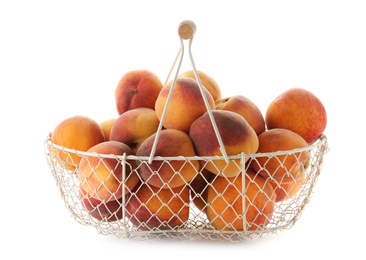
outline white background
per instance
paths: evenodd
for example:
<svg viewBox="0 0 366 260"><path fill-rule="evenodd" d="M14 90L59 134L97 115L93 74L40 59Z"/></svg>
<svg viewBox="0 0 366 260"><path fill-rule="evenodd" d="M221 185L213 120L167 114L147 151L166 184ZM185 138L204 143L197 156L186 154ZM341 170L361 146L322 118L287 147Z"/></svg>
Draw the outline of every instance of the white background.
<svg viewBox="0 0 366 260"><path fill-rule="evenodd" d="M155 259L187 258L218 259L234 257L238 259L314 259L314 257L364 259L365 201L365 99L362 91L366 85L366 8L361 1L231 1L160 1L0 1L0 36L1 138L0 233L2 240L0 259L44 258L49 259L107 259L122 258ZM78 114L89 116L99 122L117 115L114 100L115 87L121 76L129 70L142 68L154 71L165 81L179 48L177 29L180 22L187 19L193 20L198 28L191 47L197 68L211 74L221 86L223 96L241 94L251 98L264 113L269 102L286 89L293 87L303 87L313 92L323 101L328 113L328 124L325 133L328 138L330 151L326 154L322 173L315 188L312 199L293 228L258 240L235 243L203 241L138 241L100 235L95 229L83 226L72 219L61 199L46 161L43 144L48 134L64 118Z"/></svg>

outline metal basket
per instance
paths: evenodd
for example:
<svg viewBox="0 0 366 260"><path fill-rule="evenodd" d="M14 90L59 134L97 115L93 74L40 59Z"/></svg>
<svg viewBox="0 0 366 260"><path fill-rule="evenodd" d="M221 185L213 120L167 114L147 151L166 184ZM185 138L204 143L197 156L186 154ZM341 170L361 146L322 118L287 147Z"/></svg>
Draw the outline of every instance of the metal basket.
<svg viewBox="0 0 366 260"><path fill-rule="evenodd" d="M140 157L133 155L114 155L83 152L60 146L51 142L51 132L47 137L45 144L45 151L48 164L66 207L74 219L81 224L94 227L101 234L110 234L119 237L136 239L169 238L190 238L237 241L261 237L291 228L299 218L304 208L310 200L312 194L323 164L323 156L328 150L327 138L324 134L315 142L305 148L267 153L227 155L211 112L208 108L212 123L222 151L222 156L202 157L197 156L189 157L182 156L166 157L155 156L155 150L162 125L158 129L151 155L146 157ZM119 194L114 193L109 200L98 199L96 191L93 197L86 194L81 187L88 185L88 180L80 174L79 165L70 163L74 161L77 156L86 160L98 160L97 164L108 167L107 160L115 160L115 168L110 170L111 179L117 167L121 169L122 175L120 182ZM175 166L178 162L180 169L199 163L200 167L196 168L196 177L182 186L170 188L168 181L163 188L157 188L150 185L139 174L143 166L158 175L158 170L150 168L152 162L158 162L160 168L169 167L173 170L175 178L183 178ZM285 184L283 180L277 180L271 177L263 178L264 182L260 186L256 180L257 175L251 173L251 166L261 160L277 160L279 168L287 170L285 162L290 157L295 158L295 164L299 165L302 178L293 177L291 184ZM210 164L215 164L218 160L233 164L241 174L231 179L219 174L208 174L204 166ZM183 40L192 40L195 29L194 23L185 21L178 27L182 45L180 50L181 62L183 55ZM264 189L265 185L273 187L273 193L281 190L282 199L275 196L271 197ZM138 177L138 183L132 187L127 186L132 175ZM220 180L227 184L219 189L213 183ZM201 89L201 84L191 55L191 62ZM309 154L305 163L299 159L304 152ZM143 190L150 198L138 196ZM221 202L221 212L213 206ZM249 190L250 185L255 185L254 192ZM268 206L272 207L269 213L265 210ZM228 200L227 193L231 193L231 200ZM150 204L160 205L152 209ZM261 198L264 203L255 203ZM293 176L290 171L284 175ZM225 217L229 211L230 218ZM210 203L206 202L211 195ZM164 113L161 122L162 123L164 119ZM175 79L178 75L179 67Z"/></svg>

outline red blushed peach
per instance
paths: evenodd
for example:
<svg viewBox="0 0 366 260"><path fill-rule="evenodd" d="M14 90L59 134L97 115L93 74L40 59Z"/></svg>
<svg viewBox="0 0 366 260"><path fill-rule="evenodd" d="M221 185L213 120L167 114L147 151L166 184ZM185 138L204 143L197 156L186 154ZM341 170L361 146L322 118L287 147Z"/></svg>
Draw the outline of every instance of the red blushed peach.
<svg viewBox="0 0 366 260"><path fill-rule="evenodd" d="M101 201L92 197L81 188L79 192L79 197L81 204L88 213L93 217L100 221L107 222L111 222L116 221L122 219L123 215L122 198L118 199L119 200Z"/></svg>
<svg viewBox="0 0 366 260"><path fill-rule="evenodd" d="M153 186L167 188L173 188L187 184L195 177L200 166L198 160L194 160L187 162L184 160L176 160L172 159L167 162L162 160L154 160L150 163L147 161L140 161L138 168L139 173L143 180ZM163 129L160 133L154 156L159 157L196 156L192 142L187 133L174 129ZM155 133L149 137L142 143L137 151L136 155L142 157L151 155L153 144L157 134Z"/></svg>
<svg viewBox="0 0 366 260"><path fill-rule="evenodd" d="M118 83L115 92L115 99L117 111L119 115L131 109L142 107L146 107L154 109L157 96L163 87L163 84L160 79L156 74L151 71L147 70L132 70L124 74Z"/></svg>
<svg viewBox="0 0 366 260"><path fill-rule="evenodd" d="M254 130L244 118L235 112L223 110L214 110L212 113L225 149L228 156L229 155L238 155L243 152L247 154L252 154L256 152L258 148L258 137ZM189 133L189 135L195 147L196 154L203 157L210 156L222 156L219 142L213 127L212 122L207 112L206 113L194 121L191 126ZM202 166L211 172L215 174L230 177L237 175L241 172L241 159L231 159L228 163L223 159L216 159L206 162L203 160L200 161Z"/></svg>
<svg viewBox="0 0 366 260"><path fill-rule="evenodd" d="M252 172L247 172L245 176L245 183L243 184L243 177L242 173L235 177L229 178L217 176L208 188L207 197L207 201L208 207L206 208L207 216L212 225L218 230L236 231L253 230L262 229L269 223L272 213L274 212L276 195L272 186L265 178ZM245 186L244 191L243 186Z"/></svg>
<svg viewBox="0 0 366 260"><path fill-rule="evenodd" d="M100 156L85 155L80 162L79 167L81 187L84 189L87 194L96 199L103 201L117 200L123 196L123 186L125 195L139 182L139 178L135 170L135 160L128 161L125 165L125 179L123 175L124 169L123 171L124 166L122 162L113 156L134 155L130 147L123 143L115 141L107 141L102 143L101 143L94 146L86 152L103 155L113 155L110 157L106 157L100 158Z"/></svg>
<svg viewBox="0 0 366 260"><path fill-rule="evenodd" d="M177 78L167 109L164 120L162 116L172 85L172 81L163 87L156 101L155 110L159 120L163 120L163 126L168 129L177 129L188 133L191 123L207 111L198 83L194 80L189 78ZM215 104L213 98L206 88L203 87L203 92L207 99L210 109L215 109Z"/></svg>
<svg viewBox="0 0 366 260"><path fill-rule="evenodd" d="M86 152L90 148L95 145L105 141L104 133L99 125L96 121L89 117L79 115L70 117L60 122L55 128L51 136L51 141L55 144L59 145L65 148L73 149L79 151ZM79 154L75 153L64 152L64 151L54 148L51 153L56 156L58 163L70 170L74 170L79 163L82 157Z"/></svg>
<svg viewBox="0 0 366 260"><path fill-rule="evenodd" d="M154 110L150 108L140 107L125 112L118 117L111 130L110 139L116 141L122 142L126 144L136 153L138 148L145 139L153 134L157 131L159 124L159 120Z"/></svg>
<svg viewBox="0 0 366 260"><path fill-rule="evenodd" d="M140 230L165 230L174 229L180 227L188 220L190 211L189 204L189 190L187 186L183 186L172 189L163 189L152 186L146 183L142 183L136 187L136 189L127 195L126 204L126 209L127 215L131 222Z"/></svg>
<svg viewBox="0 0 366 260"><path fill-rule="evenodd" d="M311 92L305 89L299 88L291 88L281 94L274 100L271 103L268 107L265 117L266 124L268 129L279 128L283 128L288 129L300 135L310 144L317 140L324 131L327 123L327 114L324 106L320 99Z"/></svg>
<svg viewBox="0 0 366 260"><path fill-rule="evenodd" d="M227 110L235 112L244 117L247 121L252 127L258 135L265 131L265 121L261 111L258 107L253 101L246 97L241 95L236 95L225 98L221 98L215 101L216 109L221 110Z"/></svg>
<svg viewBox="0 0 366 260"><path fill-rule="evenodd" d="M258 136L259 144L258 153L263 154L251 162L251 167L259 174L266 178L274 179L276 181L280 183L293 182L297 177L301 168L309 158L309 152L305 151L293 152L289 153L288 151L299 148L299 149L307 147L308 143L298 134L288 129L279 128L277 129L271 129L264 132ZM266 155L266 153L271 153L274 152L281 152L275 155Z"/></svg>
<svg viewBox="0 0 366 260"><path fill-rule="evenodd" d="M205 72L198 70L196 70L202 85L209 91L212 96L214 100L220 99L222 97L221 90L218 84L214 78ZM178 75L178 78L190 78L197 81L195 74L193 70L188 70Z"/></svg>

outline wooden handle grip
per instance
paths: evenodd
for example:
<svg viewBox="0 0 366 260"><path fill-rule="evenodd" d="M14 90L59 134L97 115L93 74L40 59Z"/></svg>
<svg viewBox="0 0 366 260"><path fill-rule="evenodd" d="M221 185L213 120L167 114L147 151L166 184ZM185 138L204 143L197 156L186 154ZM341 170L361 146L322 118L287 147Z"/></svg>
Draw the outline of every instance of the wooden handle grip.
<svg viewBox="0 0 366 260"><path fill-rule="evenodd" d="M181 22L178 29L178 33L181 38L185 40L192 39L194 35L196 30L196 26L195 23L189 20L184 20L186 21Z"/></svg>

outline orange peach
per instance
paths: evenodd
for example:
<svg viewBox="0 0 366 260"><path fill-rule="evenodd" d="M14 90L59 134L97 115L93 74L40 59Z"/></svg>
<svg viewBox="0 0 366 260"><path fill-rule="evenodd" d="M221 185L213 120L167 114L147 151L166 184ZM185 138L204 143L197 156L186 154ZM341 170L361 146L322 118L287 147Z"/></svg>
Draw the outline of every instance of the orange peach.
<svg viewBox="0 0 366 260"><path fill-rule="evenodd" d="M271 184L262 177L251 172L247 172L244 177L242 173L235 177L229 178L217 176L208 188L207 197L207 217L213 226L218 230L236 231L255 230L264 228L269 223L272 213L274 212L276 195ZM245 186L244 191L242 186ZM245 177L245 183L243 183Z"/></svg>
<svg viewBox="0 0 366 260"><path fill-rule="evenodd" d="M127 195L126 202L126 209L127 215L131 222L140 230L168 230L177 228L183 225L188 220L190 211L189 202L189 190L187 186L183 186L170 189L163 189L152 186L146 183L142 183L137 186L135 190Z"/></svg>
<svg viewBox="0 0 366 260"><path fill-rule="evenodd" d="M160 160L154 160L150 163L147 161L141 161L137 168L143 180L153 186L167 188L173 188L184 185L191 181L196 175L199 169L199 164L198 160L193 160L188 163L184 160L176 160L172 159L167 162ZM159 156L163 157L192 156L196 156L192 142L187 133L176 129L163 129L160 133L155 153L155 157ZM142 143L137 151L136 155L142 157L151 155L153 144L157 134L155 133L149 137Z"/></svg>
<svg viewBox="0 0 366 260"><path fill-rule="evenodd" d="M299 148L304 148L308 146L308 143L298 134L290 130L282 128L275 129L271 129L264 132L258 136L259 142L259 147L257 152L262 154L252 161L251 165L255 171L264 177L269 178L281 183L292 182L297 179L297 176L303 165L309 158L309 151L290 152L287 151ZM267 154L265 153L273 153L275 152L281 152L281 154Z"/></svg>
<svg viewBox="0 0 366 260"><path fill-rule="evenodd" d="M100 123L99 124L103 132L105 137L105 141L109 141L110 139L110 133L113 126L113 125L117 119L118 118L110 118L105 120Z"/></svg>
<svg viewBox="0 0 366 260"><path fill-rule="evenodd" d="M91 196L87 193L80 187L79 193L79 197L81 204L88 213L93 217L100 221L107 222L111 222L122 219L123 215L122 198L117 200L101 201Z"/></svg>
<svg viewBox="0 0 366 260"><path fill-rule="evenodd" d="M160 79L156 74L151 71L147 70L131 70L124 74L118 83L115 92L115 99L117 111L119 115L131 109L139 107L146 107L154 109L156 99L159 93L163 87L163 84Z"/></svg>
<svg viewBox="0 0 366 260"><path fill-rule="evenodd" d="M251 154L256 152L258 148L258 137L254 130L242 116L232 111L220 110L214 110L212 113L215 122L224 147L226 151L227 155L238 155L243 152L247 154ZM191 138L198 156L222 156L219 142L214 130L213 125L208 113L207 111L206 113L194 121L191 126L189 133L190 138ZM223 159L217 159L209 161L200 161L202 166L214 174L230 177L237 175L241 172L241 158L236 159L231 159L228 163Z"/></svg>
<svg viewBox="0 0 366 260"><path fill-rule="evenodd" d="M68 118L62 121L57 125L52 133L51 137L51 141L55 144L59 145L65 148L73 149L79 151L86 152L88 149L97 144L105 141L104 133L99 125L96 121L89 117L77 115ZM82 157L76 153L71 153L65 152L61 150L56 149L52 149L52 153L56 156L58 162L66 168L70 170L74 170L79 163Z"/></svg>
<svg viewBox="0 0 366 260"><path fill-rule="evenodd" d="M81 186L87 194L96 199L103 201L117 200L123 196L123 194L127 194L140 180L135 170L135 161L131 160L124 163L116 158L115 156L129 155L133 155L133 152L130 147L123 143L115 141L108 141L95 145L86 152L96 155L85 155L81 160L78 168L80 173L80 180ZM105 157L97 156L97 154L104 155L111 155L111 157ZM124 166L125 168L125 177L124 174Z"/></svg>
<svg viewBox="0 0 366 260"><path fill-rule="evenodd" d="M157 98L155 106L155 110L159 120L163 120L163 126L168 129L177 129L188 133L191 123L207 111L207 109L202 96L198 85L195 80L188 78L177 78L166 112L164 120L162 116L172 85L172 81L168 82L162 89ZM212 95L208 92L206 88L203 88L204 95L206 96L208 103L210 109L215 109L215 104Z"/></svg>
<svg viewBox="0 0 366 260"><path fill-rule="evenodd" d="M265 117L266 124L268 129L279 128L286 128L300 135L310 144L317 140L324 131L327 123L327 114L324 106L320 99L311 92L305 89L299 88L291 88L281 94L271 102L267 109Z"/></svg>
<svg viewBox="0 0 366 260"><path fill-rule="evenodd" d="M122 142L126 144L136 153L138 148L145 139L157 131L159 124L159 120L154 110L150 108L140 107L125 112L118 117L111 130L110 139L116 141Z"/></svg>
<svg viewBox="0 0 366 260"><path fill-rule="evenodd" d="M247 97L242 95L235 95L225 98L220 98L215 101L216 109L219 110L227 110L235 112L243 116L252 127L258 135L265 131L265 121L261 111L257 105L251 100Z"/></svg>
<svg viewBox="0 0 366 260"><path fill-rule="evenodd" d="M279 202L287 200L294 197L301 190L303 186L306 182L308 176L307 175L305 171L306 170L300 170L299 175L298 173L297 179L291 182L284 183L280 183L275 181L269 180L272 185L275 191L276 195L276 202Z"/></svg>
<svg viewBox="0 0 366 260"><path fill-rule="evenodd" d="M212 96L214 100L216 100L222 97L221 90L218 84L214 78L205 72L198 70L197 69L197 73L199 77L201 84L209 91ZM178 78L190 78L197 81L196 75L195 74L193 70L188 70L178 75Z"/></svg>

